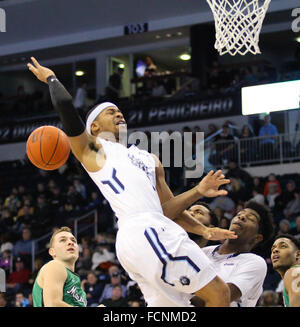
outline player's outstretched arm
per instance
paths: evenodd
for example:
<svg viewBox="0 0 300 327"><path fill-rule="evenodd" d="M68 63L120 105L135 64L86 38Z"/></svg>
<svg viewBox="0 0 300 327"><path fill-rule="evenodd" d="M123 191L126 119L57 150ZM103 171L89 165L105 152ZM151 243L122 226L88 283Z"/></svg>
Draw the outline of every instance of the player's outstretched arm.
<svg viewBox="0 0 300 327"><path fill-rule="evenodd" d="M67 278L67 274L66 270L61 263L55 261L51 261L44 267L43 276L43 301L45 307L73 307L67 303L63 301L63 290L64 284Z"/></svg>
<svg viewBox="0 0 300 327"><path fill-rule="evenodd" d="M219 190L220 186L230 183L230 179L225 179L225 177L220 169L216 172L210 171L201 181L199 184L190 190L168 200L162 205L164 213L168 218L174 217L178 217L186 209L191 206L194 202L198 200L202 197L214 197L227 195L228 192L225 190Z"/></svg>
<svg viewBox="0 0 300 327"><path fill-rule="evenodd" d="M284 278L284 285L287 292L289 296L289 303L290 307L300 307L300 267L292 267L285 273Z"/></svg>
<svg viewBox="0 0 300 327"><path fill-rule="evenodd" d="M88 159L91 151L90 146L91 143L95 144L95 138L87 133L85 125L73 105L73 101L72 97L69 93L56 77L54 72L48 68L40 65L34 57L31 57L32 62L27 65L30 71L41 81L48 84L52 102L55 109L58 113L62 122L64 130L69 139L72 151L78 160L84 164L88 170L94 170L94 166L90 169L91 164ZM101 144L97 145L98 150L101 148Z"/></svg>
<svg viewBox="0 0 300 327"><path fill-rule="evenodd" d="M209 240L220 240L230 238L237 238L234 232L216 227L212 228L207 227L190 215L187 210L183 210L188 206L183 205L179 208L173 209L181 213L177 215L172 215L166 212L167 213L167 217L173 220L184 229L188 232L200 235ZM162 206L167 202L174 199L174 196L172 192L166 182L165 179L164 169L158 158L153 154L156 164L156 187ZM176 206L176 203L173 204Z"/></svg>

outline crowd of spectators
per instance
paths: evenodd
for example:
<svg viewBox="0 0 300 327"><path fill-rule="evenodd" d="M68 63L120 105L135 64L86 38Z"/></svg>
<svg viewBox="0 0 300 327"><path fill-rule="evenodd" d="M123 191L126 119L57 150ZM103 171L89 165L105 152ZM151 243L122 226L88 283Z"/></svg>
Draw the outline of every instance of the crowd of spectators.
<svg viewBox="0 0 300 327"><path fill-rule="evenodd" d="M167 71L164 73L155 65L150 57L146 57L144 61L146 65L144 76L138 78L134 83L142 83L142 87L136 87L136 93L129 97L122 97L123 73L123 69L119 68L109 77L107 85L103 94L93 95L91 101L97 103L108 100L123 106L127 110L132 104L135 105L140 102L144 104L153 103L160 103L164 98L167 102L169 99L204 97L237 92L242 87L257 84L271 83L289 80L300 79L300 68L298 63L286 63L282 68L276 68L267 62L254 62L232 65L222 65L216 61L207 69L207 82L201 86L199 82L193 83L198 78L187 72ZM12 111L19 116L26 116L39 115L53 112L51 101L49 94L37 89L30 93L25 89L23 85L19 85L14 96L8 97L0 92L1 117L5 118ZM74 106L84 115L95 103L89 104L85 101L87 97L87 83L85 80L76 90L74 97ZM180 82L180 88L176 80L179 76Z"/></svg>

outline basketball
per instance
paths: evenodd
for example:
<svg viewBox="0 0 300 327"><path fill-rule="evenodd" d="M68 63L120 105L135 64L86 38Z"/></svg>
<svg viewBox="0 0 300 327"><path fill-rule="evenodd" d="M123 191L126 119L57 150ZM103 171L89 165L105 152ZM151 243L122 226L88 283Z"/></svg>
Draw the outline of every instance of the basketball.
<svg viewBox="0 0 300 327"><path fill-rule="evenodd" d="M27 140L26 147L26 152L29 159L32 164L41 169L46 170L54 170L62 166L67 160L69 156L70 152L70 144L68 139L65 133L60 129L53 126L41 126L33 131L30 135Z"/></svg>

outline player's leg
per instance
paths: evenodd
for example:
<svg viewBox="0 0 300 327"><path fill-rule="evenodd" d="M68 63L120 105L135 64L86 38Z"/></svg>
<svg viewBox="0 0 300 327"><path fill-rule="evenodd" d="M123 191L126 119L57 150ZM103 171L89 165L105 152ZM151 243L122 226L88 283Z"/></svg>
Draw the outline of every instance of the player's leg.
<svg viewBox="0 0 300 327"><path fill-rule="evenodd" d="M230 292L228 287L226 283L221 279L217 276L215 278L202 288L193 294L197 297L204 301L204 305L207 307L222 307L229 306L230 304Z"/></svg>

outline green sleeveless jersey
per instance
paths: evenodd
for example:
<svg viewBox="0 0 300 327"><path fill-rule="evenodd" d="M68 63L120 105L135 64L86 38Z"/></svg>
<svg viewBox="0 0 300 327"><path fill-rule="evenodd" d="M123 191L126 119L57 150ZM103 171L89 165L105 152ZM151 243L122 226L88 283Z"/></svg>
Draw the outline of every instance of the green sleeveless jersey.
<svg viewBox="0 0 300 327"><path fill-rule="evenodd" d="M87 305L86 294L82 288L81 289L81 284L80 277L75 273L66 268L67 273L67 277L63 289L63 301L75 307L86 307ZM38 284L36 279L34 283L33 290L32 289L33 305L35 307L44 307L43 298L43 290Z"/></svg>
<svg viewBox="0 0 300 327"><path fill-rule="evenodd" d="M285 307L289 307L290 306L289 303L289 296L284 286L283 287L283 299L284 305ZM293 266L290 268L295 267L299 267L300 265L296 265L294 266Z"/></svg>

